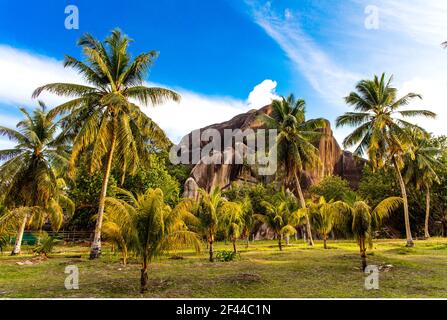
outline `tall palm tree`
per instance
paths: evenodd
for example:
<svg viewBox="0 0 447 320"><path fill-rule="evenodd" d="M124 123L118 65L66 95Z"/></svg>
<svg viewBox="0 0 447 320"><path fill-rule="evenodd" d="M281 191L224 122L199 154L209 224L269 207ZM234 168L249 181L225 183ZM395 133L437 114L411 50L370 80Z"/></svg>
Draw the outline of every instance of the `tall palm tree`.
<svg viewBox="0 0 447 320"><path fill-rule="evenodd" d="M123 176L129 172L133 175L139 166L149 162L148 157L149 145L164 149L170 143L164 133L134 102L156 105L170 99L179 102L179 95L168 89L144 86L144 80L148 70L157 56L156 51L140 54L133 61L128 49L131 40L116 28L103 43L88 34L81 37L78 43L82 48L85 60L81 61L69 56L65 56L64 67L70 67L78 71L83 77L87 84L54 83L45 85L36 89L33 96L37 97L44 91L73 99L53 109L51 115L65 115L62 119L64 129L62 137L73 139L73 148L69 165L73 169L80 155L86 151L90 151L91 164L90 171L103 170L103 182L99 200L96 227L90 255L92 259L99 257L101 250L101 230L108 182L113 163L119 168Z"/></svg>
<svg viewBox="0 0 447 320"><path fill-rule="evenodd" d="M285 185L295 190L296 196L299 200L302 208L306 208L306 203L301 186L299 178L304 168L311 168L317 166L320 162L318 150L313 144L322 134L316 130L326 127L326 121L323 119L306 120L305 113L305 101L301 99L296 100L292 94L288 98L282 97L282 99L273 101L272 106L273 111L271 115L261 115L260 120L269 128L278 130L277 144L278 154L278 161L284 170L284 181ZM313 241L310 221L307 219L306 227L309 244L313 246Z"/></svg>
<svg viewBox="0 0 447 320"><path fill-rule="evenodd" d="M389 197L381 202L373 209L365 202L356 198L349 201L343 202L339 201L338 204L339 211L338 212L339 216L335 220L338 226L346 231L346 233L354 236L358 243L360 250L362 265L363 272L367 266L366 254L368 242L370 248L372 245L373 234L380 226L385 218L386 218L392 213L403 203L402 198L398 197Z"/></svg>
<svg viewBox="0 0 447 320"><path fill-rule="evenodd" d="M367 155L373 168L382 168L388 161L394 165L401 190L404 206L404 212L407 246L414 246L411 233L407 195L405 183L402 176L403 156L407 153L412 154L412 146L406 130L412 128L423 132L422 128L403 119L408 117L421 116L435 118L436 114L426 110L402 110L402 107L406 106L415 98L422 98L418 94L410 93L400 98L397 97L397 89L391 85L393 77L386 80L384 73L380 78L376 75L373 80L361 80L356 87L356 92L352 92L345 99L346 103L354 107L356 112L348 112L336 119L337 127L350 126L356 126L355 130L345 138L343 143L346 148L356 146L355 154L359 156Z"/></svg>
<svg viewBox="0 0 447 320"><path fill-rule="evenodd" d="M68 199L63 191L64 187L63 180L58 177L61 171L56 169L64 167L67 161L65 148L53 137L58 127L53 121L53 117L47 113L45 104L39 101L39 106L30 115L24 108L19 109L25 118L17 124L17 130L1 126L0 134L17 143L13 149L0 150L0 161L4 162L0 168L0 193L3 197L3 201L9 212L1 218L0 228L5 227L10 223L17 224L18 230L15 245L11 255L20 254L21 244L26 226L32 224L38 228L49 218L52 222L52 227L56 230L60 228L63 220L64 207L70 214L74 209L74 204Z"/></svg>
<svg viewBox="0 0 447 320"><path fill-rule="evenodd" d="M106 217L103 229L107 236L111 237L119 244L123 254L123 261L127 256L127 250L130 250L137 254L142 260L141 275L141 293L147 291L148 277L148 271L149 263L167 251L186 246L194 246L196 251L200 251L200 247L201 243L199 237L196 233L189 230L186 223L187 219L196 219L188 211L173 209L165 202L163 191L158 189L148 189L146 193L135 196L130 192L119 189L119 197L115 198L108 197L106 200Z"/></svg>
<svg viewBox="0 0 447 320"><path fill-rule="evenodd" d="M282 240L284 237L288 237L297 233L295 226L300 225L301 219L306 214L301 210L296 210L291 204L291 200L283 190L283 191L276 194L272 203L263 200L261 204L265 209L265 214L254 214L255 218L259 221L266 224L275 234L278 240L278 246L280 251L282 251Z"/></svg>
<svg viewBox="0 0 447 320"><path fill-rule="evenodd" d="M425 189L426 207L426 211L424 229L425 238L430 238L429 227L430 205L430 188L435 183L441 183L435 169L443 165L438 159L441 150L433 145L430 140L430 135L427 135L415 130L410 130L409 134L413 144L413 158L407 155L405 158L405 167L404 176L407 182L412 182L418 191Z"/></svg>

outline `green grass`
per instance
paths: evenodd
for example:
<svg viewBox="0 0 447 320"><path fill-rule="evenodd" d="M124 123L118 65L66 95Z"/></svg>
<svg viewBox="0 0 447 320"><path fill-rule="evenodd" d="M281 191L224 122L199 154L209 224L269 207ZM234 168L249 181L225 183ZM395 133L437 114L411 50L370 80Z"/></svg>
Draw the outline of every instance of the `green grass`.
<svg viewBox="0 0 447 320"><path fill-rule="evenodd" d="M360 260L356 243L352 241L330 241L328 250L324 250L319 241L314 248L310 248L301 241L293 242L280 253L274 241L259 241L245 249L244 243L240 242L241 257L240 261L211 263L207 262L207 253L197 254L190 251L176 252L185 259L176 260L163 257L150 266L150 291L143 296L139 292L139 265L137 260L132 259L127 267L121 266L119 254L113 255L106 246L101 260L88 261L88 247L58 246L48 260L32 265L18 265L17 263L31 258L31 248L25 248L25 254L19 257L11 257L5 254L0 255L0 298L23 297L30 298L53 297L155 297L178 298L188 297L201 298L215 297L236 298L336 298L356 297L361 298L409 298L432 297L447 298L447 239L438 238L425 241L416 241L416 248L404 248L404 240L375 240L374 248L369 251L368 263L382 266L392 264L392 268L380 273L380 289L367 291L364 287L365 276L360 270ZM77 265L80 271L79 290L66 290L64 286L65 275L64 270L67 265ZM232 246L219 243L216 250L230 250ZM69 256L82 255L80 259Z"/></svg>

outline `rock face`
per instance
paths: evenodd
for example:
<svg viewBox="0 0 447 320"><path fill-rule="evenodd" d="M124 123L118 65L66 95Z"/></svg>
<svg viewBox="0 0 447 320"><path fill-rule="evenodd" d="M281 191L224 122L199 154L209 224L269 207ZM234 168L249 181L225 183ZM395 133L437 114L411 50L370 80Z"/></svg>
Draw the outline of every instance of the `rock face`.
<svg viewBox="0 0 447 320"><path fill-rule="evenodd" d="M342 150L334 137L329 121L326 128L322 129L323 134L316 146L319 150L321 164L318 168L306 169L301 173L301 181L303 189L307 189L312 185L318 183L323 177L331 175L337 175L347 180L354 189L358 186L365 160L355 158L350 152ZM209 164L201 159L197 164L193 166L190 177L185 183L184 196L192 198L197 197L197 190L199 187L210 191L213 187L227 188L233 181L241 181L251 183L256 183L261 181L268 182L273 177L260 176L256 174L255 169L249 166L241 164L221 164L221 160L216 162L219 164ZM225 129L239 129L243 131L247 129L262 129L262 123L257 119L260 114L264 113L270 115L272 111L271 106L267 106L258 110L251 110L246 113L239 115L228 121L213 125L203 128L196 132L202 132L208 129L213 129L220 133L221 137L223 138ZM244 148L238 148L237 144L230 148L225 148L226 142L224 138L221 143L221 152L215 152L209 157L215 160L226 155L230 157L234 160L238 155L238 150L246 150L247 146L241 146ZM189 155L191 160L194 149L202 149L210 142L200 140L200 135L191 133L187 137L188 149Z"/></svg>

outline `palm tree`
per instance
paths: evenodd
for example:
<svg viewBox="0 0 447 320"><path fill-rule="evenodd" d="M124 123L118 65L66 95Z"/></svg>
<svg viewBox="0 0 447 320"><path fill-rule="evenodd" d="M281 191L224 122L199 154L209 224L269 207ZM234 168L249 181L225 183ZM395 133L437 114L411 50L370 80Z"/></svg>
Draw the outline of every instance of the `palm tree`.
<svg viewBox="0 0 447 320"><path fill-rule="evenodd" d="M426 211L424 227L424 232L426 240L430 237L429 230L430 202L430 188L435 183L440 183L440 180L435 170L443 164L436 159L440 156L440 149L434 146L433 145L430 140L430 136L415 130L410 130L408 134L409 134L413 144L413 158L407 155L405 158L405 169L404 176L407 182L412 182L418 191L425 189L426 201Z"/></svg>
<svg viewBox="0 0 447 320"><path fill-rule="evenodd" d="M312 225L315 230L322 236L324 244L324 249L327 249L327 242L328 236L332 230L337 221L338 213L340 205L339 201L335 202L331 201L327 202L324 197L320 197L317 203L310 202L306 209L299 209L302 210L306 210L309 217Z"/></svg>
<svg viewBox="0 0 447 320"><path fill-rule="evenodd" d="M197 229L207 240L209 247L209 261L214 263L214 244L217 232L222 229L224 220L231 221L238 225L233 231L233 235L237 235L241 229L242 209L239 204L229 201L223 197L222 192L220 188L215 188L208 192L203 189L199 189L199 197L198 201L186 200L189 205L188 210L193 213L194 213L197 219ZM232 215L232 218L227 218L228 215ZM235 209L238 213L232 213Z"/></svg>
<svg viewBox="0 0 447 320"><path fill-rule="evenodd" d="M196 251L200 251L200 240L197 234L189 230L186 223L187 219L196 219L188 211L173 209L165 202L163 191L158 189L148 189L146 193L135 196L130 192L119 189L119 197L115 198L110 197L106 198L106 216L103 228L104 233L109 237L113 238L120 246L123 253L123 260L127 259L127 253L129 249L142 258L141 277L141 293L147 291L148 275L148 271L149 263L167 251L181 247L191 245L195 247Z"/></svg>
<svg viewBox="0 0 447 320"><path fill-rule="evenodd" d="M292 94L288 98L282 97L282 99L273 101L272 106L273 111L271 115L261 115L260 120L270 129L278 129L277 143L278 155L278 161L284 169L284 184L296 192L296 196L299 200L302 208L306 208L306 204L299 178L304 168L311 168L317 166L320 162L318 150L313 144L322 134L316 130L326 127L326 121L322 119L305 120L305 101L301 99L296 100ZM308 237L309 244L313 246L313 241L310 222L307 218L306 228Z"/></svg>
<svg viewBox="0 0 447 320"><path fill-rule="evenodd" d="M371 208L366 202L356 199L346 202L338 202L339 210L339 216L336 220L338 225L345 230L348 234L352 234L358 242L362 264L362 270L364 271L367 266L366 256L367 246L367 242L371 248L372 245L373 234L379 227L384 219L397 209L402 203L402 198L398 197L389 197L381 202L372 210Z"/></svg>
<svg viewBox="0 0 447 320"><path fill-rule="evenodd" d="M356 112L348 112L336 119L337 127L350 126L356 126L355 130L345 138L343 143L346 148L356 146L355 155L362 156L366 154L371 164L374 169L384 167L388 161L393 164L397 175L404 203L404 212L407 246L414 246L410 226L407 193L401 171L403 164L403 156L407 153L412 154L411 142L406 129L424 130L420 127L408 122L402 118L421 116L434 118L437 114L424 110L400 110L416 98L421 98L419 94L411 93L397 99L397 89L391 86L392 76L386 82L384 73L379 79L376 75L373 80L361 80L356 87L357 92L352 92L345 99L348 104L353 106Z"/></svg>
<svg viewBox="0 0 447 320"><path fill-rule="evenodd" d="M45 91L66 97L75 98L53 109L51 115L66 115L61 119L64 129L62 137L73 139L73 147L70 159L70 167L72 171L80 155L89 150L91 163L90 169L92 173L103 168L103 181L99 200L96 227L90 255L91 260L100 256L101 250L101 230L108 182L113 163L119 167L123 178L126 173L134 174L141 165L148 163L149 147L166 148L170 143L163 131L148 117L142 112L140 107L133 102L134 100L145 105L149 103L156 105L170 99L179 101L179 95L168 89L144 86L144 77L157 56L155 51L141 54L132 60L128 50L130 39L115 28L103 43L88 34L83 35L78 43L82 47L85 58L84 62L69 56L65 57L64 66L73 68L81 74L87 84L54 83L45 85L36 89L33 95L35 98Z"/></svg>
<svg viewBox="0 0 447 320"><path fill-rule="evenodd" d="M303 210L294 210L293 206L291 206L291 200L283 190L283 191L276 194L272 203L264 201L260 204L265 208L265 214L255 214L255 218L259 221L266 224L275 234L278 240L278 246L280 251L282 251L282 240L284 237L288 237L297 233L295 226L299 224L301 219L304 215Z"/></svg>
<svg viewBox="0 0 447 320"><path fill-rule="evenodd" d="M47 113L45 104L39 101L39 108L35 109L31 116L24 108L20 109L25 119L17 124L17 130L1 126L0 134L17 143L13 149L0 150L0 161L4 161L0 168L0 193L3 197L5 206L9 209L8 214L4 215L0 223L0 228L12 223L18 228L16 240L12 255L19 254L25 228L31 224L39 228L48 218L52 221L52 228L56 230L62 225L64 208L68 214L74 211L74 204L67 198L63 190L64 186L63 180L58 177L61 171L55 168L61 168L67 163L65 147L53 138L58 126L53 122L53 117Z"/></svg>
<svg viewBox="0 0 447 320"><path fill-rule="evenodd" d="M236 240L240 238L244 229L244 223L245 213L241 204L233 202L225 202L221 209L222 222L220 226L225 235L225 236L229 238L233 245L233 249L234 253L237 253Z"/></svg>

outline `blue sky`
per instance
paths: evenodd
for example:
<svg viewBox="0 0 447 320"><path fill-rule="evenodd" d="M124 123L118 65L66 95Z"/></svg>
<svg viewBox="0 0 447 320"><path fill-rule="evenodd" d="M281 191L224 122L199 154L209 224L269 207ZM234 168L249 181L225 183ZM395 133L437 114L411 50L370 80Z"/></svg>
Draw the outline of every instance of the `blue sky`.
<svg viewBox="0 0 447 320"><path fill-rule="evenodd" d="M395 83L403 92L414 91L424 94L424 102L414 105L426 107L439 113L439 120L421 123L437 134L447 134L443 121L447 120L445 106L447 87L447 51L442 50L440 43L447 40L447 3L435 0L373 0L317 1L303 0L265 1L250 0L128 1L123 5L121 1L48 0L43 3L34 1L1 1L0 6L0 81L0 125L13 125L18 116L16 106L31 108L36 104L30 98L33 88L47 82L82 81L76 74L62 69L61 62L64 54L81 57L76 41L82 33L89 32L102 40L114 27L119 27L136 41L130 46L133 54L154 49L161 53L147 81L178 90L184 98L180 105L169 104L148 110L148 114L164 128L173 140L177 140L184 134L197 127L228 119L241 112L262 106L278 95L293 93L307 100L309 117L323 116L333 121L337 115L348 110L342 99L361 78L384 72L395 74ZM80 30L68 30L64 27L65 7L71 3L79 8ZM371 16L364 11L372 4L377 13L378 29L365 28L365 19ZM43 97L50 106L62 102L58 97ZM337 129L335 133L339 141L346 135L347 129ZM9 144L4 140L0 140L0 148Z"/></svg>

